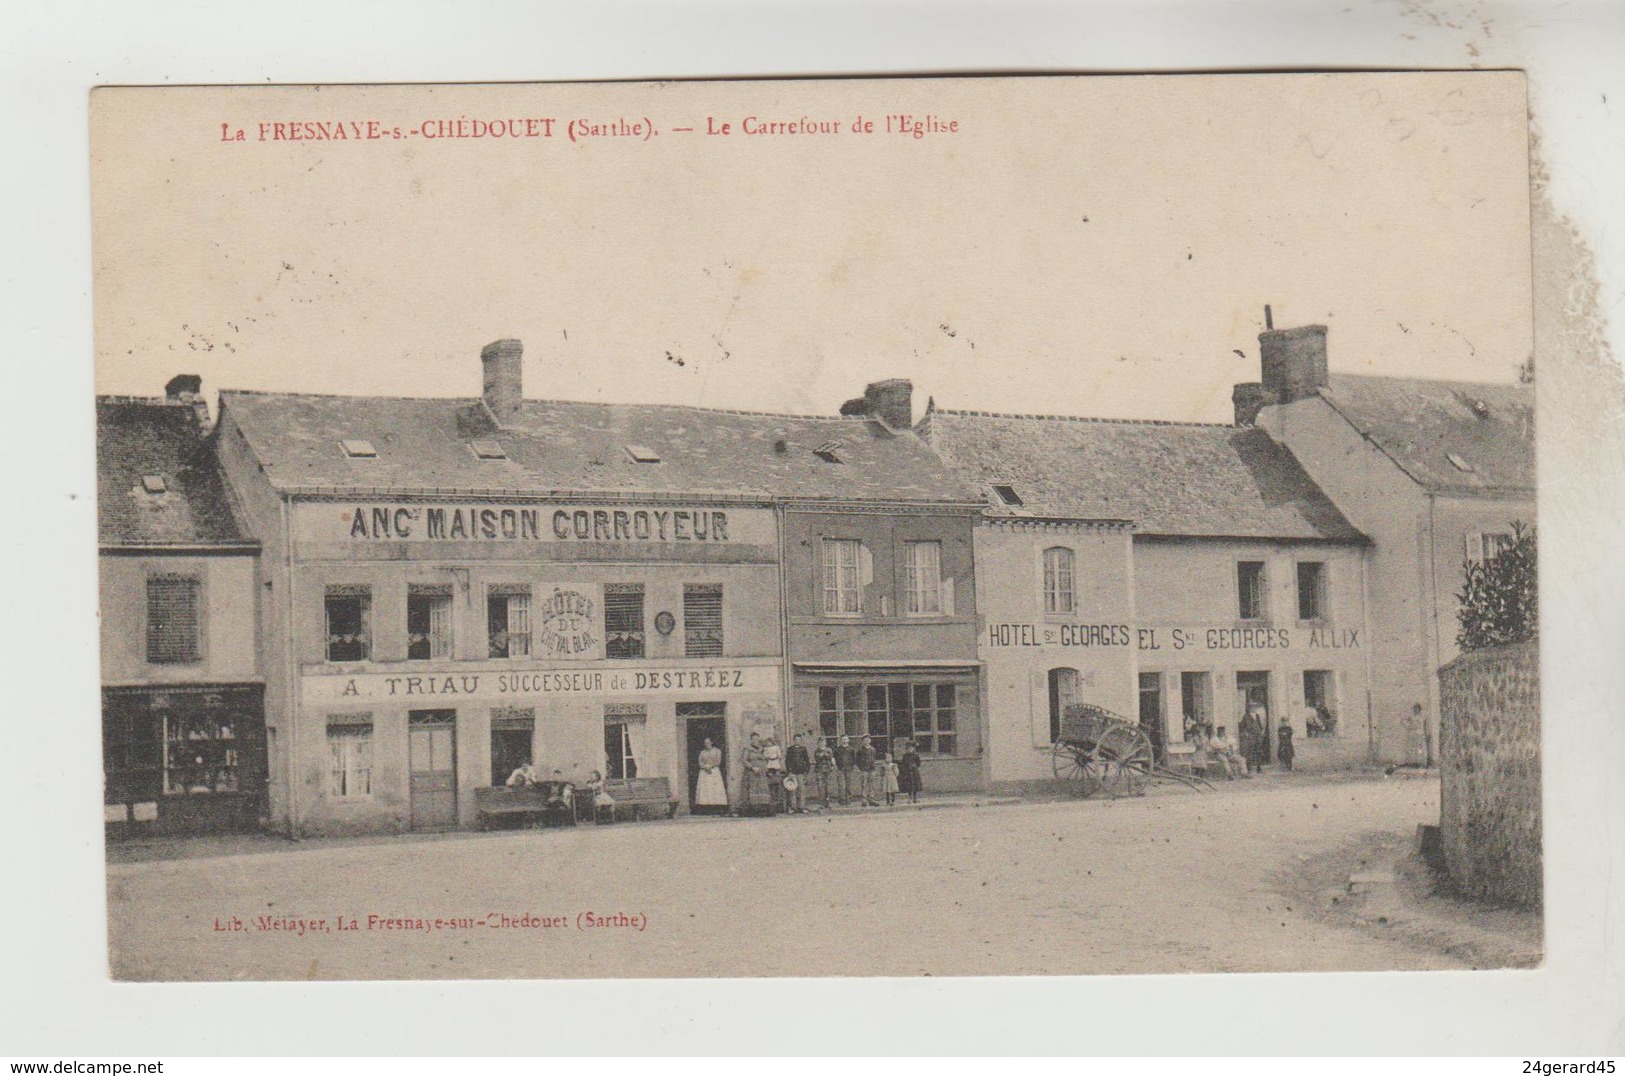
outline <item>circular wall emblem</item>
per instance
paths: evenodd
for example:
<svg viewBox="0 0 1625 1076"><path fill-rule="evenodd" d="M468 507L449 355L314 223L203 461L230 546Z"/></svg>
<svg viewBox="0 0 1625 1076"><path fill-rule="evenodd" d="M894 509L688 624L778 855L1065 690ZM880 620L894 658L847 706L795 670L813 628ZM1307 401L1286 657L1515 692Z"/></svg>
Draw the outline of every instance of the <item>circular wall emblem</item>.
<svg viewBox="0 0 1625 1076"><path fill-rule="evenodd" d="M675 619L672 613L668 611L662 611L655 616L654 625L657 631L662 635L670 635L675 627Z"/></svg>

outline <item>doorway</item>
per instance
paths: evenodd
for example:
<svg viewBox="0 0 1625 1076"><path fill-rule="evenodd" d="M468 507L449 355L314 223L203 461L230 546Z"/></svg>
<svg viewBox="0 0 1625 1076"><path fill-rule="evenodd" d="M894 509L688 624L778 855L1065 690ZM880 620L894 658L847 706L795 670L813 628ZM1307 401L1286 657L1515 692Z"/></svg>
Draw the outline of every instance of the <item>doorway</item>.
<svg viewBox="0 0 1625 1076"><path fill-rule="evenodd" d="M452 829L457 823L457 801L455 743L456 710L409 711L410 807L413 830Z"/></svg>
<svg viewBox="0 0 1625 1076"><path fill-rule="evenodd" d="M1138 675L1139 723L1153 746L1154 759L1159 765L1163 762L1166 740L1162 674L1157 671Z"/></svg>
<svg viewBox="0 0 1625 1076"><path fill-rule="evenodd" d="M1273 760L1273 725L1270 707L1269 676L1268 671L1237 671L1236 676L1236 686L1238 710L1238 728L1241 718L1254 708L1261 709L1263 713L1263 734L1260 749L1261 761L1267 764Z"/></svg>
<svg viewBox="0 0 1625 1076"><path fill-rule="evenodd" d="M725 703L679 703L676 708L677 718L684 723L685 742L687 802L692 814L727 813L727 804L697 804L700 771L699 756L707 739L723 754L722 774L727 775L728 752L726 738Z"/></svg>

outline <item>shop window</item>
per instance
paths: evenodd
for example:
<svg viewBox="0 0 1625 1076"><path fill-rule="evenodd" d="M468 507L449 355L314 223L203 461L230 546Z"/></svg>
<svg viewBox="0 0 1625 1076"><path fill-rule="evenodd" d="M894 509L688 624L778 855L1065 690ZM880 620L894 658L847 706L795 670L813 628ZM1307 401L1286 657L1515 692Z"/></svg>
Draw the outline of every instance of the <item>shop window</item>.
<svg viewBox="0 0 1625 1076"><path fill-rule="evenodd" d="M822 545L823 614L836 616L859 615L863 612L861 577L862 544L859 540L824 538Z"/></svg>
<svg viewBox="0 0 1625 1076"><path fill-rule="evenodd" d="M723 588L721 584L687 584L684 588L683 606L684 652L687 657L703 657L720 656L724 653L723 624Z"/></svg>
<svg viewBox="0 0 1625 1076"><path fill-rule="evenodd" d="M1049 743L1053 744L1060 740L1062 719L1066 706L1081 702L1081 679L1078 670L1070 668L1056 668L1048 672L1049 713Z"/></svg>
<svg viewBox="0 0 1625 1076"><path fill-rule="evenodd" d="M370 588L363 586L329 586L326 592L327 658L329 662L364 661L370 658Z"/></svg>
<svg viewBox="0 0 1625 1076"><path fill-rule="evenodd" d="M957 751L956 689L954 684L897 682L882 684L851 684L821 686L819 690L819 735L830 742L845 734L856 744L860 736L867 735L878 754L890 754L900 750L905 740L913 739L922 756L953 757Z"/></svg>
<svg viewBox="0 0 1625 1076"><path fill-rule="evenodd" d="M604 729L605 777L612 779L630 779L639 776L638 754L646 731L647 719L645 707L640 706L612 705L605 708Z"/></svg>
<svg viewBox="0 0 1625 1076"><path fill-rule="evenodd" d="M1314 621L1323 619L1327 616L1326 567L1323 562L1306 562L1297 563L1298 619L1304 621Z"/></svg>
<svg viewBox="0 0 1625 1076"><path fill-rule="evenodd" d="M1068 614L1075 611L1075 555L1072 549L1062 547L1052 547L1043 552L1043 591L1045 612L1049 614Z"/></svg>
<svg viewBox="0 0 1625 1076"><path fill-rule="evenodd" d="M407 627L408 639L407 656L409 660L425 660L445 658L451 656L451 615L452 589L448 586L410 585L407 602Z"/></svg>
<svg viewBox="0 0 1625 1076"><path fill-rule="evenodd" d="M531 597L529 587L522 585L499 585L487 589L488 656L492 658L528 657L531 653L532 630L531 625Z"/></svg>
<svg viewBox="0 0 1625 1076"><path fill-rule="evenodd" d="M1307 712L1305 716L1306 734L1308 738L1332 737L1336 734L1337 716L1334 704L1334 674L1328 670L1305 670L1303 674L1303 691Z"/></svg>
<svg viewBox="0 0 1625 1076"><path fill-rule="evenodd" d="M182 795L241 791L241 748L238 733L241 723L235 716L206 713L188 713L171 711L164 714L164 792L168 795Z"/></svg>
<svg viewBox="0 0 1625 1076"><path fill-rule="evenodd" d="M644 589L643 584L606 584L604 590L605 642L605 657L617 659L637 659L645 656Z"/></svg>
<svg viewBox="0 0 1625 1076"><path fill-rule="evenodd" d="M1265 614L1265 566L1263 562L1251 561L1243 561L1237 563L1238 615L1241 620L1254 620L1263 619Z"/></svg>
<svg viewBox="0 0 1625 1076"><path fill-rule="evenodd" d="M540 762L533 758L535 711L530 709L493 708L491 712L491 784L502 785L514 771L528 762L538 761L538 769L542 768Z"/></svg>
<svg viewBox="0 0 1625 1076"><path fill-rule="evenodd" d="M1192 672L1188 671L1180 673L1181 705L1184 730L1187 736L1199 726L1210 736L1214 733L1213 720L1214 716L1212 674L1204 671Z"/></svg>
<svg viewBox="0 0 1625 1076"><path fill-rule="evenodd" d="M944 611L941 572L941 541L911 541L904 544L904 558L906 599L905 610L909 615L941 615Z"/></svg>
<svg viewBox="0 0 1625 1076"><path fill-rule="evenodd" d="M328 796L335 798L348 799L369 797L371 793L373 727L369 718L358 715L330 720L327 730L329 765ZM336 719L344 723L333 723Z"/></svg>
<svg viewBox="0 0 1625 1076"><path fill-rule="evenodd" d="M146 639L147 661L154 663L192 663L200 660L200 581L196 576L179 574L149 575L146 584Z"/></svg>

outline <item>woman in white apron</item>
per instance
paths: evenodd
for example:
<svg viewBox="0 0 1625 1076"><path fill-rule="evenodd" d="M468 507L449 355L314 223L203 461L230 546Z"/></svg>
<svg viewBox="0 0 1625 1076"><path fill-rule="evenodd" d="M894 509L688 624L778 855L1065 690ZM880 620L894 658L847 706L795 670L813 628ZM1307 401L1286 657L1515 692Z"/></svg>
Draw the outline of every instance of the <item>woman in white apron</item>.
<svg viewBox="0 0 1625 1076"><path fill-rule="evenodd" d="M727 791L722 770L723 758L722 751L707 737L698 756L699 773L696 788L694 806L699 808L724 809L728 807Z"/></svg>

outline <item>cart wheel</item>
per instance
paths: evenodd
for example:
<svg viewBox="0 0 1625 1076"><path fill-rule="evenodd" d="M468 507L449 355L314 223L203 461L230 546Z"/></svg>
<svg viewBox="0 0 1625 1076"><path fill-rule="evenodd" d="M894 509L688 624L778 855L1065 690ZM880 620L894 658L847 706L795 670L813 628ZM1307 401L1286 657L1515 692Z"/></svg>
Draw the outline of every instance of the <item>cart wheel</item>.
<svg viewBox="0 0 1625 1076"><path fill-rule="evenodd" d="M1100 787L1100 770L1094 759L1080 747L1064 742L1058 742L1052 746L1052 767L1057 778L1077 785L1081 795L1086 797L1094 794Z"/></svg>
<svg viewBox="0 0 1625 1076"><path fill-rule="evenodd" d="M1149 739L1141 729L1125 725L1114 725L1101 737L1096 749L1096 758L1102 787L1111 797L1137 796L1144 793L1154 764L1153 752Z"/></svg>

